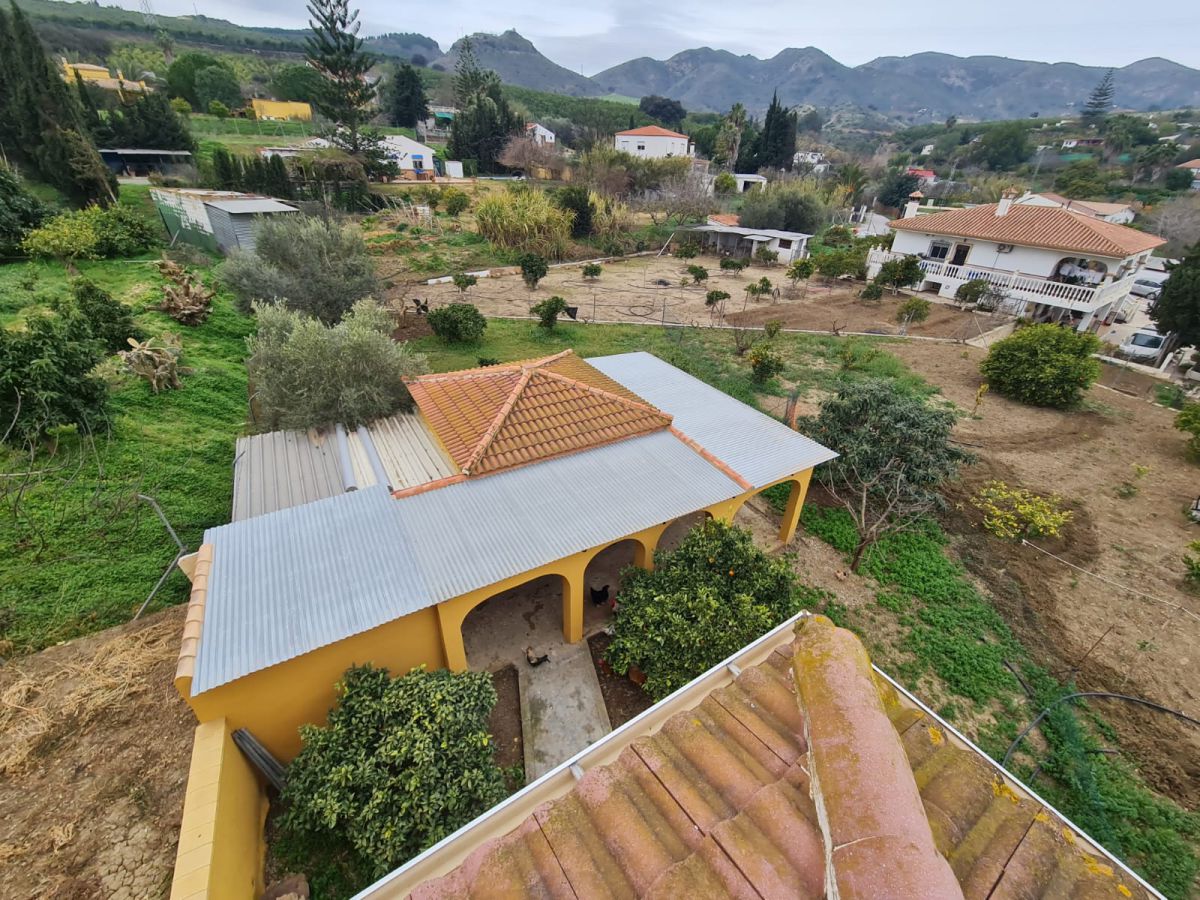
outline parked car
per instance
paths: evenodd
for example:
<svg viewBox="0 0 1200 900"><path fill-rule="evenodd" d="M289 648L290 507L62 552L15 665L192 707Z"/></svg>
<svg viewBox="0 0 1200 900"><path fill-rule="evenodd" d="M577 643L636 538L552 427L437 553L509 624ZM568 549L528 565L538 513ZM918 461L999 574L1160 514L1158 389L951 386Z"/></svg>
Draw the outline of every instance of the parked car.
<svg viewBox="0 0 1200 900"><path fill-rule="evenodd" d="M1120 352L1127 358L1133 361L1152 363L1157 360L1166 343L1166 336L1160 334L1152 327L1139 329L1124 340L1119 347Z"/></svg>
<svg viewBox="0 0 1200 900"><path fill-rule="evenodd" d="M1149 279L1137 279L1130 288L1130 292L1136 296L1153 300L1157 299L1161 292L1162 288L1162 284Z"/></svg>

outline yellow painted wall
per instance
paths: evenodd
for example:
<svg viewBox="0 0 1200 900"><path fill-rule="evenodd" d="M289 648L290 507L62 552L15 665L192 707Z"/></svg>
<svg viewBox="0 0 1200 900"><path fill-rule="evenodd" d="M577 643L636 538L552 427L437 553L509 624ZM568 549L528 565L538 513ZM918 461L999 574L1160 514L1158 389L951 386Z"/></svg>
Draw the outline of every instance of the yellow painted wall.
<svg viewBox="0 0 1200 900"><path fill-rule="evenodd" d="M251 104L256 117L262 119L283 119L305 121L312 121L312 110L309 103L294 101L281 101L261 99L252 99Z"/></svg>
<svg viewBox="0 0 1200 900"><path fill-rule="evenodd" d="M263 830L267 809L266 797L255 771L232 741L232 729L224 718L198 725L196 729L170 900L217 898L232 900L255 900L263 890L263 863L265 852Z"/></svg>
<svg viewBox="0 0 1200 900"><path fill-rule="evenodd" d="M290 761L300 749L298 727L306 723L323 724L335 700L334 686L349 666L367 663L388 668L394 676L402 674L423 663L432 669L446 667L435 609L426 609L220 686L195 697L190 697L190 678L176 678L176 685L201 722L226 718L232 730L245 727L281 761Z"/></svg>

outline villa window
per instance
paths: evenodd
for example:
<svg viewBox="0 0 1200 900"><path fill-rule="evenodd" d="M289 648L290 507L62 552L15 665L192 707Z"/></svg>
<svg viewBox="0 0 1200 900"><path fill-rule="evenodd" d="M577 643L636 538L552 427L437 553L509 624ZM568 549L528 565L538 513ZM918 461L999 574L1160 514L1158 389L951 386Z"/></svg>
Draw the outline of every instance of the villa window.
<svg viewBox="0 0 1200 900"><path fill-rule="evenodd" d="M951 246L949 242L939 241L935 241L930 244L929 258L935 260L943 260L948 257Z"/></svg>
<svg viewBox="0 0 1200 900"><path fill-rule="evenodd" d="M638 143L635 148L639 151L643 151L646 149L646 145L643 143Z"/></svg>

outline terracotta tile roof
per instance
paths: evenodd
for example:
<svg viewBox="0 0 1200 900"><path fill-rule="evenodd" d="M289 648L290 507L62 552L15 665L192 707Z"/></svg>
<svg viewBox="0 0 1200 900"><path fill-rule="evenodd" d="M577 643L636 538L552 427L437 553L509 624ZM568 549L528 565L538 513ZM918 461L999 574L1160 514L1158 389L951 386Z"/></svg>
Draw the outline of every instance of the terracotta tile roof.
<svg viewBox="0 0 1200 900"><path fill-rule="evenodd" d="M656 125L649 125L616 133L620 136L636 136L659 137L668 137L688 140L688 136Z"/></svg>
<svg viewBox="0 0 1200 900"><path fill-rule="evenodd" d="M740 216L734 212L729 214L713 214L708 216L708 222L734 227L738 226L740 222Z"/></svg>
<svg viewBox="0 0 1200 900"><path fill-rule="evenodd" d="M794 644L786 632L761 647L750 647L744 669L715 670L664 703L672 712L644 714L662 727L640 729L638 720L583 753L603 761L565 789L553 773L513 799L515 809L496 809L363 894L373 898L602 897L905 898L1149 898L1142 884L1109 864L1092 843L1029 795L1014 788L999 770L873 673L859 640L822 617L808 617L797 627Z"/></svg>
<svg viewBox="0 0 1200 900"><path fill-rule="evenodd" d="M1200 170L1200 158L1196 159L1179 164L1176 168L1183 168L1195 170Z"/></svg>
<svg viewBox="0 0 1200 900"><path fill-rule="evenodd" d="M420 377L409 381L410 391L425 420L464 475L481 475L670 427L672 419L568 351L551 357L483 368Z"/></svg>
<svg viewBox="0 0 1200 900"><path fill-rule="evenodd" d="M988 204L968 209L957 209L906 219L898 219L887 223L893 229L954 236L1090 254L1111 258L1124 258L1167 243L1164 239L1059 207L1042 207L1014 203L1005 216L996 216L997 204Z"/></svg>

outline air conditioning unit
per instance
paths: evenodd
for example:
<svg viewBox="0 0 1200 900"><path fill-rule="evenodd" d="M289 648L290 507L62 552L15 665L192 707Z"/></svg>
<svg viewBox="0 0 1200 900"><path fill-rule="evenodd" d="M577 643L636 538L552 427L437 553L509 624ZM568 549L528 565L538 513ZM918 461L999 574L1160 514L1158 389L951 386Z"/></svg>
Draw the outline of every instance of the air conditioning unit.
<svg viewBox="0 0 1200 900"><path fill-rule="evenodd" d="M1008 253L1012 252L1014 248L1014 244L1007 244L1003 243L998 245L997 252L1002 253Z"/></svg>

